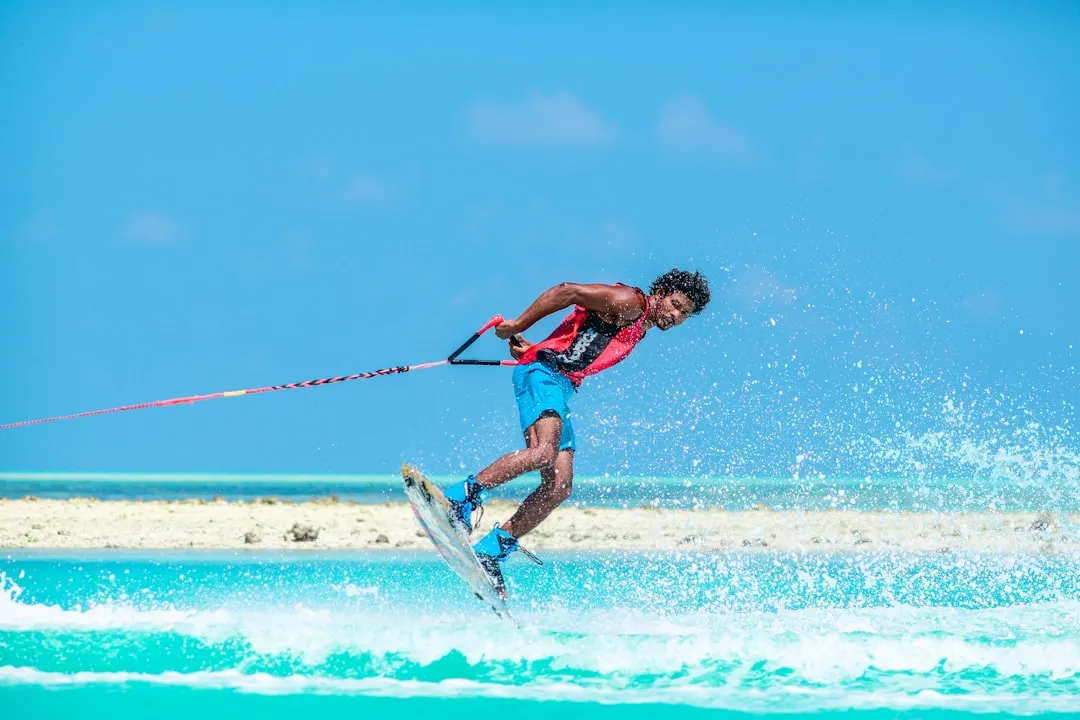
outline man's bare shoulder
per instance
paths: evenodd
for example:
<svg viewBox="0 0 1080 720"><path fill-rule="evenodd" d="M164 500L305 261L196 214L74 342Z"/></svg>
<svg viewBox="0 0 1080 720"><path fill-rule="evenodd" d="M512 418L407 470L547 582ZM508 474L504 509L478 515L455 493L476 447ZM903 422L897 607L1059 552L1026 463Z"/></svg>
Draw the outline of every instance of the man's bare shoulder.
<svg viewBox="0 0 1080 720"><path fill-rule="evenodd" d="M627 322L635 320L646 309L642 293L636 288L624 285L593 283L564 283L574 303L596 312L610 322Z"/></svg>

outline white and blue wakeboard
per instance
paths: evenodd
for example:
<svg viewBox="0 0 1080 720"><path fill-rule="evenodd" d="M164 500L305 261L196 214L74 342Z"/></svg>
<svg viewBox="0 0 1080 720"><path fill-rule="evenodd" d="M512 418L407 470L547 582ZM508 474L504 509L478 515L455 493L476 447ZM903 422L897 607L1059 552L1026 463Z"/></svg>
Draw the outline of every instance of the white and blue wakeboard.
<svg viewBox="0 0 1080 720"><path fill-rule="evenodd" d="M452 570L462 579L477 598L488 605L500 618L511 619L505 602L499 594L487 573L480 564L467 537L451 519L449 502L442 491L414 468L404 463L402 470L405 492L414 513L421 527Z"/></svg>

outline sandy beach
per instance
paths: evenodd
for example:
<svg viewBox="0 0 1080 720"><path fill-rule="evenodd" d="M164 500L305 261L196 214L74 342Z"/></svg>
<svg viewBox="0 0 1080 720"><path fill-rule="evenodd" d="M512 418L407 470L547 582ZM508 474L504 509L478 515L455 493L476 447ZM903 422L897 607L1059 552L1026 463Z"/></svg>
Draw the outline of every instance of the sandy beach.
<svg viewBox="0 0 1080 720"><path fill-rule="evenodd" d="M1044 552L1080 550L1080 514L980 513L940 514L905 512L668 510L563 507L526 538L534 550L698 550L791 551L808 550L945 552L949 551ZM202 501L101 501L90 499L43 500L26 498L0 501L0 548L156 548L393 549L430 547L405 503L357 504L327 500L293 503L269 499L252 502ZM509 516L515 506L494 501L487 506L482 528Z"/></svg>

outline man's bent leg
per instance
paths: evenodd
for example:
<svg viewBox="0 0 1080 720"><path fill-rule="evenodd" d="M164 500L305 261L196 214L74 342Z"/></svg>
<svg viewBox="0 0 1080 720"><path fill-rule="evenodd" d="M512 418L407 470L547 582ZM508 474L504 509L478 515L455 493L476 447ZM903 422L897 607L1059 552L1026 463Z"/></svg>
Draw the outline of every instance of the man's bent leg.
<svg viewBox="0 0 1080 720"><path fill-rule="evenodd" d="M553 414L544 416L530 426L526 432L526 441L527 447L523 450L511 452L501 457L475 476L475 481L487 489L493 488L528 472L548 469L554 466L559 455L559 447L563 423L561 416Z"/></svg>
<svg viewBox="0 0 1080 720"><path fill-rule="evenodd" d="M524 500L510 520L502 523L501 527L515 538L520 538L534 529L553 512L553 510L569 497L572 487L574 451L564 450L558 453L555 465L541 471L542 484Z"/></svg>

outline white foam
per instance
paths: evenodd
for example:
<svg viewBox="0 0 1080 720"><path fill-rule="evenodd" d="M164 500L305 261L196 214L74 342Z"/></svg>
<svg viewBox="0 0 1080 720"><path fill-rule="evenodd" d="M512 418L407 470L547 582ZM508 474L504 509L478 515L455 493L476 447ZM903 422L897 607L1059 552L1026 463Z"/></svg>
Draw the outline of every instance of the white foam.
<svg viewBox="0 0 1080 720"><path fill-rule="evenodd" d="M209 645L239 640L249 657L288 655L315 669L334 654L363 656L398 667L408 662L426 668L454 654L463 657L471 677L494 678L512 674L528 684L544 683L545 678L574 678L575 686L610 687L648 681L656 690L681 683L698 683L709 687L746 685L816 683L843 684L867 677L937 677L989 672L1000 679L1060 680L1080 694L1080 601L978 610L926 607L801 610L797 611L659 616L623 609L594 610L548 609L522 614L525 627L519 630L491 619L434 614L423 616L387 611L342 611L294 606L274 608L142 609L126 604L104 604L80 610L20 602L20 588L0 574L0 630L68 632L124 631L137 634L170 633L195 638Z"/></svg>
<svg viewBox="0 0 1080 720"><path fill-rule="evenodd" d="M255 655L288 655L316 668L332 654L366 655L429 666L456 652L479 673L503 667L541 663L555 673L630 677L641 676L710 678L733 668L760 665L765 673L783 670L809 682L838 683L875 671L926 674L941 666L946 673L991 669L1000 675L1075 678L1080 690L1080 602L976 610L900 607L851 610L813 610L718 615L703 613L674 617L657 617L626 610L588 611L537 611L523 616L525 627L519 631L497 622L462 622L463 618L434 615L419 618L395 612L348 612L304 607L206 610L140 609L124 604L106 604L79 610L19 602L17 592L0 593L0 630L18 631L43 630L85 632L121 630L136 633L172 633L192 637L211 645L239 639Z"/></svg>
<svg viewBox="0 0 1080 720"><path fill-rule="evenodd" d="M264 673L244 673L234 670L189 673L79 672L70 674L40 671L31 667L0 666L0 686L29 685L52 687L103 685L121 686L138 684L209 689L224 689L263 695L312 694L335 695L363 695L387 697L494 698L541 701L559 700L584 703L619 704L664 703L751 712L883 708L896 709L941 708L1025 713L1075 711L1075 696L1066 694L1055 696L1035 693L1024 696L989 693L945 694L926 689L911 691L854 691L813 688L779 688L763 691L683 685L672 687L643 689L585 687L563 682L547 682L524 685L481 683L465 680L427 682L381 678L341 679L301 675L275 676Z"/></svg>

